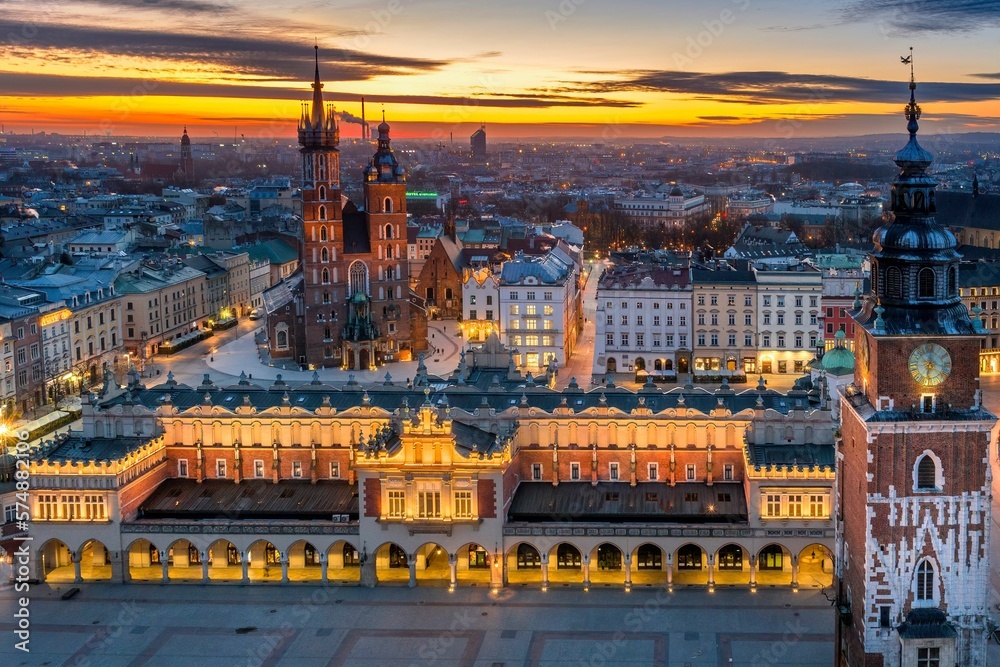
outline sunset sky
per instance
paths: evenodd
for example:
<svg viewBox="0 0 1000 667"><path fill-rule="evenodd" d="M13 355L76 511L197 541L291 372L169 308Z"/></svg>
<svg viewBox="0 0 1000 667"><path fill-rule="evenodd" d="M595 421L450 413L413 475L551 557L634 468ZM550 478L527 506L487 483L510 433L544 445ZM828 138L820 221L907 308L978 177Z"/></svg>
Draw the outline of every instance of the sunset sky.
<svg viewBox="0 0 1000 667"><path fill-rule="evenodd" d="M177 135L184 124L194 137L233 136L234 129L248 138L291 137L302 101L310 98L314 42L319 44L325 97L349 118L360 114L360 97L365 95L368 120L376 120L384 109L396 136L462 139L484 121L491 137L576 137L589 141L672 136L823 136L899 132L909 70L899 60L914 46L919 101L924 109L923 132L1000 131L1000 2L981 0L481 0L76 0L3 0L0 31L4 57L0 61L0 120L7 130L123 135ZM358 126L343 123L342 136L359 136Z"/></svg>

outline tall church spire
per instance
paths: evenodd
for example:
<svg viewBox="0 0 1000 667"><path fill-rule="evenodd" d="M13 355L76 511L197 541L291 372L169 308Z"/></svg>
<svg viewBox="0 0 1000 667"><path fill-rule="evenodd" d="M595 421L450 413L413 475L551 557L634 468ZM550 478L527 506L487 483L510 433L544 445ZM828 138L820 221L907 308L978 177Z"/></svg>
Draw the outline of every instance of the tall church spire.
<svg viewBox="0 0 1000 667"><path fill-rule="evenodd" d="M311 119L311 124L314 129L321 129L325 126L324 107L322 93L323 85L320 80L318 52L318 43L315 47L315 70L314 83L312 84L313 92Z"/></svg>

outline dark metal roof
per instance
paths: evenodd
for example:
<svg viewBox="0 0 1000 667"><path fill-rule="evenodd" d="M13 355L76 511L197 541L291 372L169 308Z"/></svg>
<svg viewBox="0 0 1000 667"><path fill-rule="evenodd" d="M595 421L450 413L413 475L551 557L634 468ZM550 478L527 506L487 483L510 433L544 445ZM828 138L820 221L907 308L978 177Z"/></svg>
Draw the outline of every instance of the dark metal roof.
<svg viewBox="0 0 1000 667"><path fill-rule="evenodd" d="M672 487L662 482L644 482L632 487L626 482L602 482L594 486L588 481L561 482L558 486L543 482L522 482L517 488L508 513L509 521L546 522L577 522L602 521L614 523L630 522L679 523L742 523L747 521L747 509L744 489L742 483L680 483ZM581 450L581 462L589 467L589 453Z"/></svg>
<svg viewBox="0 0 1000 667"><path fill-rule="evenodd" d="M945 613L938 608L915 608L908 613L907 618L898 628L900 637L904 639L929 639L952 638L957 636L954 626L949 622Z"/></svg>
<svg viewBox="0 0 1000 667"><path fill-rule="evenodd" d="M979 194L975 196L970 192L955 192L939 191L935 193L936 203L936 218L939 223L946 226L996 230L1000 230L1000 195L986 194Z"/></svg>
<svg viewBox="0 0 1000 667"><path fill-rule="evenodd" d="M169 479L161 484L140 507L139 516L145 518L184 519L220 519L239 520L262 519L283 519L330 520L333 514L348 514L352 520L357 520L359 509L357 486L346 481L336 480L323 480L313 484L308 480L283 480L277 483L263 480L247 480L236 484L233 480L217 479L206 480L200 483L192 479Z"/></svg>
<svg viewBox="0 0 1000 667"><path fill-rule="evenodd" d="M835 449L833 445L815 444L790 445L786 444L771 444L761 445L752 443L747 445L750 462L756 466L763 467L827 467L832 469L835 464Z"/></svg>
<svg viewBox="0 0 1000 667"><path fill-rule="evenodd" d="M432 383L430 399L435 408L444 404L470 412L483 406L500 411L514 407L534 407L550 412L563 405L577 413L587 409L604 405L629 413L635 408L647 408L655 413L682 405L706 414L720 405L734 412L755 408L759 397L763 407L786 413L795 408L814 409L805 398L798 399L771 391L745 390L738 394L730 390L714 392L700 388L675 387L664 392L659 387L645 388L637 392L617 387L596 388L585 392L580 387L555 390L521 381L506 381L507 369L479 369L467 380L476 384ZM250 384L244 387L220 389L217 385L195 387L163 384L131 392L131 400L154 411L168 396L176 409L183 411L206 402L232 410L247 402L259 411L283 405L287 394L288 405L314 411L328 400L330 406L339 411L363 405L366 395L370 405L392 412L406 403L413 410L425 402L424 387L408 387L404 384L362 386L357 384L336 388L325 385L298 384L294 386L279 381L263 390ZM104 403L104 407L125 403L130 397L127 393ZM494 376L501 380L493 384Z"/></svg>
<svg viewBox="0 0 1000 667"><path fill-rule="evenodd" d="M96 461L111 461L118 460L149 442L149 437L86 438L78 436L68 436L61 441L57 440L54 448L43 452L38 455L49 461L77 461L81 462Z"/></svg>

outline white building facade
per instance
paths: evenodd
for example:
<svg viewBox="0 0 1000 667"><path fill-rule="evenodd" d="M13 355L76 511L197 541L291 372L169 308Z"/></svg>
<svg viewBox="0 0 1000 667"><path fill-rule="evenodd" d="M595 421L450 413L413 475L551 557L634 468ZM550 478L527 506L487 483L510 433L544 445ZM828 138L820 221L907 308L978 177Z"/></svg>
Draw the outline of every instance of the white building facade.
<svg viewBox="0 0 1000 667"><path fill-rule="evenodd" d="M692 325L690 314L691 295L690 268L623 267L606 273L600 280L597 292L596 328L593 370L594 374L644 371L658 376L686 372L690 364Z"/></svg>

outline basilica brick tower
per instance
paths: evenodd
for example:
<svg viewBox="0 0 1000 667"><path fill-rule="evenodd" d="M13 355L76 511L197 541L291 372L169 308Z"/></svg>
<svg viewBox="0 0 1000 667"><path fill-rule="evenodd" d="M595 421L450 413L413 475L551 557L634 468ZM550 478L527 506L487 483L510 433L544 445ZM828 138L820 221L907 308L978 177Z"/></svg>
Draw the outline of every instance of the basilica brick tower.
<svg viewBox="0 0 1000 667"><path fill-rule="evenodd" d="M324 105L317 47L312 102L303 105L298 130L302 167L302 223L301 272L264 293L271 358L291 360L315 368L373 369L387 362L411 360L413 351L426 349L426 325L418 308L412 307L408 276L405 173L391 150L388 124L384 121L378 126L378 148L362 175L364 200L360 207L343 197L340 186L339 131L333 106Z"/></svg>
<svg viewBox="0 0 1000 667"><path fill-rule="evenodd" d="M837 664L864 667L910 665L975 667L985 665L989 580L990 482L990 433L996 419L981 406L978 357L985 330L976 313L971 317L959 298L956 238L935 221L935 181L926 173L933 157L916 141L920 109L915 100L915 84L911 73L910 100L905 109L909 141L894 159L901 171L893 183L890 222L876 231L871 262L871 291L854 302L857 362L854 381L842 403L842 434L838 455L838 534L837 581L840 616L837 627Z"/></svg>

